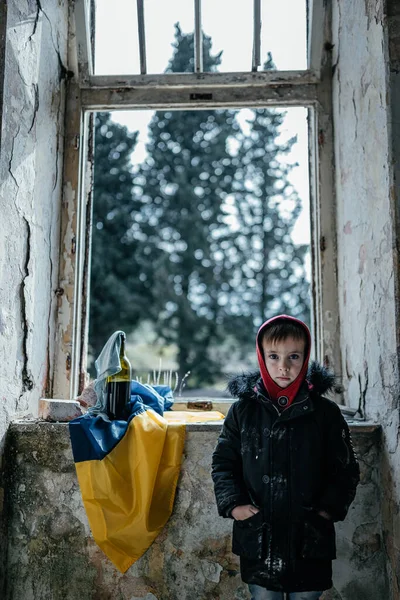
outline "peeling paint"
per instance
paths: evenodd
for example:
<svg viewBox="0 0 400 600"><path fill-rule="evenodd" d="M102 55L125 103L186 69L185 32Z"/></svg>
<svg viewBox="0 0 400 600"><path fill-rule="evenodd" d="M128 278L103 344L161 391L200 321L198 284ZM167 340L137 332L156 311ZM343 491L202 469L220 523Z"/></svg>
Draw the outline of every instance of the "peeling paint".
<svg viewBox="0 0 400 600"><path fill-rule="evenodd" d="M340 296L341 343L346 349L343 368L347 403L383 426L383 464L376 482L380 489L383 533L375 532L366 521L354 535L360 542L360 553L365 555L365 562L374 561L374 550L385 553L389 591L383 597L393 600L400 594L400 549L393 544L392 531L400 529L400 481L398 466L400 460L398 419L399 407L399 299L398 246L399 146L398 111L400 86L395 74L399 63L399 45L395 39L398 23L391 23L391 18L398 19L398 3L391 1L369 0L359 3L344 0L333 4L333 23L332 40L342 59L335 72L333 99L335 130L336 184L336 205L338 224L338 281ZM351 582L345 591L350 595L359 595L358 583ZM371 593L364 594L367 600L375 598L372 585ZM372 458L360 455L362 461ZM388 17L382 17L387 8ZM347 134L356 131L356 137Z"/></svg>
<svg viewBox="0 0 400 600"><path fill-rule="evenodd" d="M352 233L351 221L347 221L343 229L344 234L349 235Z"/></svg>
<svg viewBox="0 0 400 600"><path fill-rule="evenodd" d="M382 23L383 17L383 9L384 3L380 0L364 0L365 6L365 14L367 18L367 31L370 27L372 22L373 22L377 25Z"/></svg>
<svg viewBox="0 0 400 600"><path fill-rule="evenodd" d="M359 262L358 273L361 274L363 273L367 255L366 248L364 244L363 243L360 247L358 255L359 259Z"/></svg>
<svg viewBox="0 0 400 600"><path fill-rule="evenodd" d="M52 293L57 273L59 242L60 182L57 165L62 159L62 149L57 144L57 135L62 135L64 124L64 96L60 82L60 58L66 63L67 44L68 5L66 0L21 3L11 0L7 3L6 26L7 45L5 49L4 64L0 64L0 72L4 74L4 101L2 105L2 156L0 164L0 255L8 258L0 264L0 329L2 333L0 343L0 450L9 420L24 414L37 414L39 399L42 395L47 373L51 373L53 368L54 313L55 298ZM58 100L57 113L53 111L51 100L56 91ZM46 11L47 17L42 14L42 8Z"/></svg>

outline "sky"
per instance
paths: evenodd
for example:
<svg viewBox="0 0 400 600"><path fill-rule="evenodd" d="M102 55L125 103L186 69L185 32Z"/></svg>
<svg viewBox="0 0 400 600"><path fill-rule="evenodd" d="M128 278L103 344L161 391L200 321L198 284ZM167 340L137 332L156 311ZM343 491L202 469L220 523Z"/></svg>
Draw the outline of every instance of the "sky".
<svg viewBox="0 0 400 600"><path fill-rule="evenodd" d="M135 0L96 0L96 41L95 74L136 74L140 73L137 27L136 4ZM203 31L213 39L212 54L223 51L220 72L251 72L253 25L253 0L201 0ZM277 68L281 70L306 69L306 15L305 0L261 0L262 19L261 40L261 62L267 58L270 51ZM194 0L144 0L147 70L151 74L164 72L173 51L174 24L179 22L184 33L194 32ZM287 114L281 130L281 142L297 134L298 141L287 158L288 162L300 164L291 171L290 180L303 200L303 209L293 232L294 243L309 243L309 204L307 114L306 108L286 108ZM139 130L139 140L132 158L134 163L141 162L146 154L147 128L154 111L135 110L114 112L114 119L134 131ZM250 114L243 108L239 117L243 122Z"/></svg>

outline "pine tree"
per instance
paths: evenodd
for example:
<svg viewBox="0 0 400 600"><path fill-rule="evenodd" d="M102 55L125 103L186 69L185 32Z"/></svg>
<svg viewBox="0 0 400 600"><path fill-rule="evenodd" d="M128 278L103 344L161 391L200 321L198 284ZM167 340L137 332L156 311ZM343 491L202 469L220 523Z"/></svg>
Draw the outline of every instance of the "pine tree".
<svg viewBox="0 0 400 600"><path fill-rule="evenodd" d="M295 137L283 144L278 140L285 113L277 109L254 109L252 118L248 121L249 133L242 138L239 155L241 167L235 173L235 190L233 206L238 222L238 232L235 242L239 259L233 275L233 286L236 297L231 296L231 307L236 314L244 309L245 315L251 314L255 329L267 318L279 313L287 313L309 321L309 285L306 279L304 263L308 245L295 245L290 237L301 208L301 201L297 193L289 183L288 176L292 167L284 159L296 141ZM264 70L274 68L271 55L264 66Z"/></svg>
<svg viewBox="0 0 400 600"><path fill-rule="evenodd" d="M148 155L143 164L132 170L131 155L138 137L112 121L107 114L99 114L96 121L93 235L90 322L90 345L95 356L113 329L122 328L129 334L144 319L151 321L160 340L177 345L180 378L190 369L189 383L194 386L209 384L221 375L222 365L230 360L226 339L243 349L243 356L253 344L255 330L262 320L278 312L287 312L308 320L308 284L305 278L304 257L307 247L293 245L291 233L301 207L299 198L287 181L291 167L282 160L294 143L294 138L282 146L278 140L284 115L276 109L256 109L248 125L249 133L243 133L236 120L236 112L231 110L157 111L151 121L149 131ZM185 35L176 25L175 50L168 68L169 72L193 72L193 34ZM211 55L211 38L204 36L204 70L215 71L220 63L220 55ZM270 57L265 69L274 66ZM291 211L283 210L289 203Z"/></svg>
<svg viewBox="0 0 400 600"><path fill-rule="evenodd" d="M191 111L156 111L149 129L148 157L135 177L135 186L142 188L141 231L153 246L152 255L154 268L158 271L154 290L157 307L156 326L158 334L168 343L177 343L180 377L191 370L190 384L209 382L220 372L221 366L210 357L211 348L217 346L223 334L224 309L220 301L224 286L228 288L229 274L221 245L224 241L231 245L232 232L227 224L224 203L226 196L231 193L234 173L239 163L228 147L239 131L233 110L195 110ZM177 24L174 55L167 69L171 72L193 72L193 34L184 35ZM204 35L204 70L214 71L220 62L220 56L211 56L211 39Z"/></svg>
<svg viewBox="0 0 400 600"><path fill-rule="evenodd" d="M129 133L126 128L112 121L109 113L98 113L95 122L94 196L93 201L92 255L91 266L89 336L90 351L96 358L111 333L117 329L122 329L128 332L132 331L142 316L148 301L151 284L143 274L143 268L142 250L137 239L130 233L135 224L134 217L138 204L132 194L133 178L131 156L137 141L137 132Z"/></svg>

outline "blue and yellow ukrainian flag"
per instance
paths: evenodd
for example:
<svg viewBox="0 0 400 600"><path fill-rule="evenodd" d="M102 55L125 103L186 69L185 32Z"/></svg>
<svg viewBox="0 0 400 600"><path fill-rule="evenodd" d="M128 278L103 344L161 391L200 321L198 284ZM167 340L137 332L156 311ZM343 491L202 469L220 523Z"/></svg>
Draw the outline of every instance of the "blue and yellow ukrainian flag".
<svg viewBox="0 0 400 600"><path fill-rule="evenodd" d="M143 555L164 527L172 512L184 446L186 422L223 419L221 413L190 413L166 412L161 416L151 409L143 406L131 414L127 421L108 421L101 416L85 415L70 422L70 434L77 475L85 508L93 536L97 544L120 571L124 572Z"/></svg>

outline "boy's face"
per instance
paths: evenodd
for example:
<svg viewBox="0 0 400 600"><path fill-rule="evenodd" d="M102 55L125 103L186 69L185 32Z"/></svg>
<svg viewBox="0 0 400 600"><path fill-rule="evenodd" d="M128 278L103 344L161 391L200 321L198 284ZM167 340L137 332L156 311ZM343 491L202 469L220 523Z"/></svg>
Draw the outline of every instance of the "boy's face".
<svg viewBox="0 0 400 600"><path fill-rule="evenodd" d="M265 364L269 374L275 383L281 388L285 388L293 382L299 374L303 365L305 357L305 340L295 340L292 336L278 342L273 342L262 339L262 346L264 356Z"/></svg>

